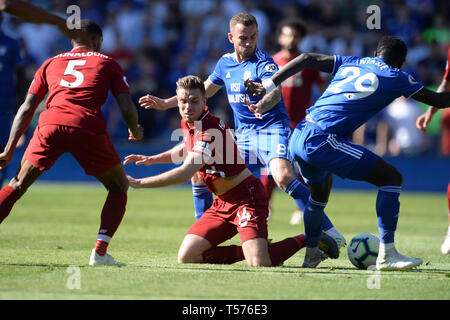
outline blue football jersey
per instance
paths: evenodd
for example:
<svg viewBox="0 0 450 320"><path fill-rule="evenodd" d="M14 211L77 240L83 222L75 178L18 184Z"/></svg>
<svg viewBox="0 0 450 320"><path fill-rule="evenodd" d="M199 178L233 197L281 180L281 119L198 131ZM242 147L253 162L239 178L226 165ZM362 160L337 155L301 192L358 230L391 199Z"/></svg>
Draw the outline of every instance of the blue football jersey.
<svg viewBox="0 0 450 320"><path fill-rule="evenodd" d="M342 56L336 55L333 73L334 76L327 89L316 102L307 112L314 121L324 132L336 134L348 138L356 129L398 97L403 96L408 98L424 86L407 73L386 64L380 57L370 57L360 58L352 56Z"/></svg>
<svg viewBox="0 0 450 320"><path fill-rule="evenodd" d="M229 103L233 111L236 129L265 129L271 126L271 124L278 122L282 122L289 126L289 120L283 99L271 109L263 114L263 119L259 119L249 110L247 105L243 102L245 98L252 103L256 103L261 99L248 94L244 85L244 80L249 78L254 81L260 82L271 77L278 69L278 67L270 56L267 55L263 50L257 49L253 57L240 63L237 60L235 53L229 53L222 56L217 63L213 72L209 77L210 81L214 84L220 86L225 86Z"/></svg>

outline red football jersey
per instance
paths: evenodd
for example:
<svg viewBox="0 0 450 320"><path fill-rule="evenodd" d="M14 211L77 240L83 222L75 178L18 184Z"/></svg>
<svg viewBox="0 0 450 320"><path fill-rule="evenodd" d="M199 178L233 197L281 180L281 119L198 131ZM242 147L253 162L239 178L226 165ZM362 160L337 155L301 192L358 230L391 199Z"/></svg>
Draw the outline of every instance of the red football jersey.
<svg viewBox="0 0 450 320"><path fill-rule="evenodd" d="M311 101L311 93L313 84L323 85L325 82L318 71L311 69L304 69L300 72L293 75L281 83L283 99L286 105L288 115L291 121L291 125L293 129L299 122L303 120L306 115L306 109L310 107ZM280 68L292 60L285 59L283 53L280 51L273 56L274 61Z"/></svg>
<svg viewBox="0 0 450 320"><path fill-rule="evenodd" d="M92 51L88 47L80 46L68 52L60 54L45 61L36 73L28 93L36 95L43 99L48 92L48 97L46 102L47 108L40 116L39 125L54 124L85 128L98 133L106 131L106 122L101 112L101 107L106 101L109 88L115 97L121 93L129 93L129 88L122 69L119 64L109 57L101 53Z"/></svg>
<svg viewBox="0 0 450 320"><path fill-rule="evenodd" d="M207 107L199 120L194 123L191 127L183 120L181 120L181 127L183 131L186 147L189 152L196 152L204 154L208 163L199 170L200 175L210 191L215 192L211 182L219 178L235 176L241 172L247 167L245 161L241 156L229 127L226 123L209 112Z"/></svg>

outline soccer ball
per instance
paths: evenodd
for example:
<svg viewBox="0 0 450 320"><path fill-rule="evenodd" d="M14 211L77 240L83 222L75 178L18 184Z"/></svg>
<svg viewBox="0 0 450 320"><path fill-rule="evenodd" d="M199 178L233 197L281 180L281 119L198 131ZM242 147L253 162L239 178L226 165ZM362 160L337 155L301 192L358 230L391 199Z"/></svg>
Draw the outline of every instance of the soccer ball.
<svg viewBox="0 0 450 320"><path fill-rule="evenodd" d="M370 266L376 264L376 260L378 255L379 245L379 239L375 235L368 233L361 233L353 237L348 247L348 257L353 265L360 269L366 269Z"/></svg>

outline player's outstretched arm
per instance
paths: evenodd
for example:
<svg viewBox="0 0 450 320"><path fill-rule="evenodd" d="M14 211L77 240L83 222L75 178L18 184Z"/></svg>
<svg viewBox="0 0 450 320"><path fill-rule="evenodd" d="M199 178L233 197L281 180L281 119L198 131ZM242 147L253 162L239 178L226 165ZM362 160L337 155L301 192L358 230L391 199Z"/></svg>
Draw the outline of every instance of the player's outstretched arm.
<svg viewBox="0 0 450 320"><path fill-rule="evenodd" d="M418 117L416 121L416 126L419 130L426 131L427 128L433 117L439 109L433 106L430 106L428 110L423 114ZM438 94L440 92L450 91L450 82L445 79L443 79L437 89Z"/></svg>
<svg viewBox="0 0 450 320"><path fill-rule="evenodd" d="M67 27L66 20L61 17L51 13L39 7L34 5L27 1L17 0L0 0L0 10L7 12L20 18L26 21L34 23L44 23L53 25L59 28L62 33L70 39L77 37L77 29L69 30Z"/></svg>
<svg viewBox="0 0 450 320"><path fill-rule="evenodd" d="M147 95L141 97L138 102L140 106L146 109L150 109L163 110L161 111L167 110L171 108L177 107L177 101L176 96L166 99L162 99L158 97L147 94Z"/></svg>
<svg viewBox="0 0 450 320"><path fill-rule="evenodd" d="M137 155L133 154L126 156L123 162L124 165L134 162L137 165L145 165L147 166L155 164L159 164L176 163L181 161L184 159L185 149L185 144L181 143L169 150L156 155L149 156L143 155Z"/></svg>
<svg viewBox="0 0 450 320"><path fill-rule="evenodd" d="M162 111L177 107L178 105L177 97L175 96L165 99L160 98L152 95L147 94L147 95L141 97L138 102L140 106L146 109L151 109L162 110ZM208 78L204 83L205 83L206 98L212 97L221 87L213 84Z"/></svg>
<svg viewBox="0 0 450 320"><path fill-rule="evenodd" d="M138 114L133 102L132 101L130 95L127 93L121 93L115 97L118 104L121 110L122 116L126 125L129 129L130 137L129 135L129 140L136 141L143 139L143 129L138 123Z"/></svg>
<svg viewBox="0 0 450 320"><path fill-rule="evenodd" d="M442 109L450 107L450 91L442 92L435 92L430 90L426 88L422 88L417 92L413 95L411 97L416 100L434 107L438 109Z"/></svg>
<svg viewBox="0 0 450 320"><path fill-rule="evenodd" d="M303 53L286 64L283 68L279 70L269 79L263 81L262 85L249 81L245 81L244 83L248 92L256 96L260 96L270 92L276 88L285 80L303 69L308 68L323 72L332 73L334 66L334 56L315 53Z"/></svg>
<svg viewBox="0 0 450 320"><path fill-rule="evenodd" d="M129 183L132 188L155 188L181 184L188 182L195 173L205 165L205 161L203 158L203 154L199 153L192 152L187 155L185 160L182 165L178 167L161 174L154 176L138 179L136 179L130 176L127 176Z"/></svg>
<svg viewBox="0 0 450 320"><path fill-rule="evenodd" d="M15 117L10 131L10 135L6 146L2 153L0 153L0 170L6 167L12 159L16 146L20 138L24 133L28 127L33 117L35 111L42 99L36 95L28 94L24 102L20 107Z"/></svg>

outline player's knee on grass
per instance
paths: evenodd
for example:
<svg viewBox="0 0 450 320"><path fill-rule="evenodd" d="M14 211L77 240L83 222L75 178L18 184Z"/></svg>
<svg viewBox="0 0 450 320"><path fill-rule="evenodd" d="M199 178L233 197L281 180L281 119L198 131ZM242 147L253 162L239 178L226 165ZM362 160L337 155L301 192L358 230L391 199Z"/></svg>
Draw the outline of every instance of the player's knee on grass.
<svg viewBox="0 0 450 320"><path fill-rule="evenodd" d="M248 265L252 267L263 266L272 266L272 264L269 253L267 240L263 238L256 238L258 239L253 239L245 241L242 245L242 249L246 260Z"/></svg>
<svg viewBox="0 0 450 320"><path fill-rule="evenodd" d="M179 249L177 259L179 264L186 263L202 263L203 259L202 254L211 247L211 245L208 240L196 235L189 234L185 236L185 237Z"/></svg>

